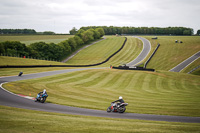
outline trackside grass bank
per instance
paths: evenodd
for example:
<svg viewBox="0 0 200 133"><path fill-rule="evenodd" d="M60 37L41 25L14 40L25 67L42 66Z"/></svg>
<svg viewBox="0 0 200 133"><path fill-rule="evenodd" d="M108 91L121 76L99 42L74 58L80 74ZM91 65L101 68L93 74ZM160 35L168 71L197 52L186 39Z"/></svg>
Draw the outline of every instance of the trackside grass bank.
<svg viewBox="0 0 200 133"><path fill-rule="evenodd" d="M87 48L83 50L76 55L68 61L65 63L72 65L93 64L98 63L99 63L105 60L111 55L119 49L122 45L125 39L124 37L109 36L105 36L106 38L106 39ZM106 63L101 65L102 66L104 66L109 67L110 65L117 66L123 64L125 64L133 60L138 56L141 51L143 47L142 43L140 40L133 37L127 37L127 41L125 45L121 51L114 56L107 62Z"/></svg>
<svg viewBox="0 0 200 133"><path fill-rule="evenodd" d="M148 39L151 43L154 48L159 42L160 44L160 46L158 50L147 66L147 67L156 69L157 70L164 70L168 71L183 61L199 51L200 51L200 36L158 36L158 39L150 39L154 36L142 36ZM175 40L178 40L178 42L182 41L184 43L175 43ZM200 65L200 62L196 63L193 65Z"/></svg>
<svg viewBox="0 0 200 133"><path fill-rule="evenodd" d="M14 57L0 56L0 66L13 65L20 65L18 66L23 65L65 65L65 63L64 63L53 61L40 60L36 59L22 58Z"/></svg>
<svg viewBox="0 0 200 133"><path fill-rule="evenodd" d="M18 132L35 133L40 132L47 133L51 132L76 133L86 133L93 132L98 133L107 132L112 133L121 132L126 133L133 132L156 133L154 132L177 133L185 133L189 132L192 133L199 132L200 128L200 124L182 123L166 122L146 121L138 120L116 119L106 118L94 117L82 116L70 115L55 113L50 113L39 111L34 111L23 109L14 108L12 107L0 106L0 133L20 133Z"/></svg>
<svg viewBox="0 0 200 133"><path fill-rule="evenodd" d="M128 71L109 69L103 69L99 70L88 70L63 74L47 77L36 79L13 82L5 84L2 86L14 93L35 96L39 92L45 88L49 95L47 102L78 107L95 109L104 110L109 106L112 101L116 100L119 96L123 96L124 100L129 103L127 108L127 112L135 113L148 114L170 115L181 116L200 116L200 82L200 77L198 76L180 73L166 72L150 72L132 71Z"/></svg>
<svg viewBox="0 0 200 133"><path fill-rule="evenodd" d="M40 60L23 58L11 57L0 56L0 64L1 66L12 65L65 65L65 63L58 62L52 61L50 61ZM0 76L10 76L15 75L15 76L19 74L20 70L21 71L25 74L36 73L47 71L59 70L66 69L71 69L67 67L47 67L45 68L0 68Z"/></svg>
<svg viewBox="0 0 200 133"><path fill-rule="evenodd" d="M125 39L124 37L106 36L106 39L99 42L89 47L84 49L73 57L73 58L66 62L66 64L75 65L83 65L94 64L99 63L105 60L119 49L122 45Z"/></svg>

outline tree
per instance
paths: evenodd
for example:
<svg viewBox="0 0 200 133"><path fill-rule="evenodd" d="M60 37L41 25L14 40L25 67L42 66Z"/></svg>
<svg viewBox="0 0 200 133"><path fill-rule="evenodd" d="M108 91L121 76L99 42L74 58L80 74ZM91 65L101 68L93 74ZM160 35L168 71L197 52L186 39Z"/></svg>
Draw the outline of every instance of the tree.
<svg viewBox="0 0 200 133"><path fill-rule="evenodd" d="M94 33L93 37L94 35L94 39L99 39L100 37L100 32L96 29L93 31Z"/></svg>
<svg viewBox="0 0 200 133"><path fill-rule="evenodd" d="M76 33L77 37L78 35L81 39L82 37L82 33L86 31L82 29L81 29L77 31L79 32Z"/></svg>
<svg viewBox="0 0 200 133"><path fill-rule="evenodd" d="M103 28L97 28L96 30L100 33L100 37L102 37L106 34L105 33Z"/></svg>
<svg viewBox="0 0 200 133"><path fill-rule="evenodd" d="M0 43L0 53L3 54L5 53L5 49L3 43Z"/></svg>
<svg viewBox="0 0 200 133"><path fill-rule="evenodd" d="M200 35L200 28L197 32L197 35Z"/></svg>
<svg viewBox="0 0 200 133"><path fill-rule="evenodd" d="M77 48L77 44L74 38L72 37L68 39L68 42L73 51Z"/></svg>
<svg viewBox="0 0 200 133"><path fill-rule="evenodd" d="M77 30L74 26L71 31L70 29L70 34L73 35L75 35L77 32Z"/></svg>
<svg viewBox="0 0 200 133"><path fill-rule="evenodd" d="M62 56L68 55L71 51L71 47L68 42L68 40L64 40L66 41L63 41L58 44L62 49L62 54L63 52Z"/></svg>
<svg viewBox="0 0 200 133"><path fill-rule="evenodd" d="M76 42L78 46L83 45L84 44L83 40L78 36L76 35L75 34L74 39Z"/></svg>
<svg viewBox="0 0 200 133"><path fill-rule="evenodd" d="M44 31L43 34L46 35L54 35L55 33L51 31Z"/></svg>
<svg viewBox="0 0 200 133"><path fill-rule="evenodd" d="M81 34L82 38L82 40L85 42L83 43L88 43L90 41L94 40L94 36L93 38L94 33L90 30L86 30L88 31L85 31Z"/></svg>
<svg viewBox="0 0 200 133"><path fill-rule="evenodd" d="M183 33L183 35L191 35L191 31L189 30L184 30Z"/></svg>

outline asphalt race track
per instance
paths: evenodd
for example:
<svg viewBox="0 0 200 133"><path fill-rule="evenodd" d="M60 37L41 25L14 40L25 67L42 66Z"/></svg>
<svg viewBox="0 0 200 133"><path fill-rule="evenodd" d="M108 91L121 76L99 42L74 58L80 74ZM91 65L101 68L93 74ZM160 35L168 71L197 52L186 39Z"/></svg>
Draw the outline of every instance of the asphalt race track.
<svg viewBox="0 0 200 133"><path fill-rule="evenodd" d="M160 121L177 122L196 123L200 123L200 117L193 117L175 116L155 115L145 114L125 113L121 114L117 113L107 113L105 107L105 111L88 109L73 107L66 106L49 103L44 103L34 102L34 100L24 98L7 91L2 88L2 83L3 83L22 80L31 79L49 76L59 74L71 72L75 71L79 71L93 69L106 69L104 68L81 68L77 69L71 69L54 71L31 74L23 75L21 77L15 76L4 77L0 77L0 85L1 83L0 90L0 105L2 105L26 109L43 111L50 112L54 112L67 114L80 115L90 116L101 117L115 118L128 119L150 120L155 121ZM109 105L111 103L108 103L108 107Z"/></svg>
<svg viewBox="0 0 200 133"><path fill-rule="evenodd" d="M200 51L196 53L190 57L179 64L175 67L170 70L170 71L175 72L179 72L189 65L190 64L199 58L200 58Z"/></svg>
<svg viewBox="0 0 200 133"><path fill-rule="evenodd" d="M143 49L141 53L139 54L137 58L130 62L125 65L130 66L135 66L139 64L137 63L139 63L146 58L149 53L151 49L151 45L149 41L146 39L141 37L133 36L136 38L140 39L143 43Z"/></svg>

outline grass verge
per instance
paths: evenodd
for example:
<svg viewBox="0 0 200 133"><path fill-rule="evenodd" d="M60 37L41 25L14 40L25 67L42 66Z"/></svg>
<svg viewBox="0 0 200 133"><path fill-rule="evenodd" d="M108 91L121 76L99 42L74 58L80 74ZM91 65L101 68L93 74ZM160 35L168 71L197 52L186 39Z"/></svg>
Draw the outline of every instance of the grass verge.
<svg viewBox="0 0 200 133"><path fill-rule="evenodd" d="M111 133L122 132L126 133L133 132L142 132L149 133L162 132L169 133L199 132L200 128L200 124L184 123L164 122L148 121L136 120L118 119L106 118L94 117L84 116L70 115L55 113L50 113L39 111L35 111L23 109L14 108L12 107L0 106L0 133L15 133L24 132L28 133L45 132L43 133L50 132L77 133L81 132L82 133L88 133L93 132L98 133L107 132Z"/></svg>
<svg viewBox="0 0 200 133"><path fill-rule="evenodd" d="M127 108L127 112L146 114L172 115L179 116L200 116L200 82L200 77L198 76L180 73L167 72L163 71L157 72L126 71L110 69L103 69L99 70L89 70L74 72L52 76L36 79L19 81L15 82L7 83L2 86L15 93L20 94L36 96L36 94L45 88L49 95L47 102L50 102L58 104L65 105L94 109L105 110L109 106L112 101L116 100L119 96L123 96L125 101L129 103L129 105Z"/></svg>
<svg viewBox="0 0 200 133"><path fill-rule="evenodd" d="M158 50L147 66L147 67L156 69L157 70L165 70L167 71L171 69L180 63L194 54L199 51L200 51L200 37L198 36L158 36L158 40L152 39L151 40L152 36L143 36L146 38L150 41L153 47L152 48L155 49L154 47L156 47L159 42L160 44L160 46ZM175 43L175 40L183 41L183 43Z"/></svg>

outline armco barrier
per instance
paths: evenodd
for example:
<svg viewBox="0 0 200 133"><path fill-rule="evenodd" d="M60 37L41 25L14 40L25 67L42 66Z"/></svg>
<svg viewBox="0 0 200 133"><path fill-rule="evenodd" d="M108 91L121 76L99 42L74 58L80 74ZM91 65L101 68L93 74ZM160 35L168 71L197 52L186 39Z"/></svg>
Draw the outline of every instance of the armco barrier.
<svg viewBox="0 0 200 133"><path fill-rule="evenodd" d="M154 55L158 48L159 48L160 44L158 44L156 48L152 54L146 62L145 62L144 67L145 69L147 65L151 59Z"/></svg>
<svg viewBox="0 0 200 133"><path fill-rule="evenodd" d="M131 68L127 66L123 66L115 67L114 66L111 68L115 69L128 70L134 70L147 71L153 71L154 73L155 69L148 69L141 67L137 67Z"/></svg>
<svg viewBox="0 0 200 133"><path fill-rule="evenodd" d="M124 47L127 40L127 37L125 37L125 40L123 44L120 48L119 50L118 50L110 56L105 60L99 63L87 65L10 65L0 66L0 68L27 68L42 67L86 67L97 66L105 63L111 59L109 58L111 58L123 49L123 47Z"/></svg>

